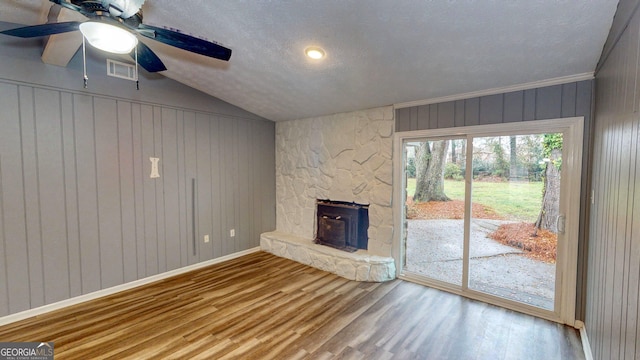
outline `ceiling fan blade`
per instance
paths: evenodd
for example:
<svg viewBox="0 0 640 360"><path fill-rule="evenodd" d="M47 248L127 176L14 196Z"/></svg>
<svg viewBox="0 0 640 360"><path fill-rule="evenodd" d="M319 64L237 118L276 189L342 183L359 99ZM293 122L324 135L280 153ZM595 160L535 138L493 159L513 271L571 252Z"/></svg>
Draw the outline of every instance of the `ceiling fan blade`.
<svg viewBox="0 0 640 360"><path fill-rule="evenodd" d="M31 26L23 27L7 30L0 32L1 33L6 35L15 36L23 38L30 38L50 35L57 34L74 31L79 29L79 25L81 22L74 22L66 22L46 24Z"/></svg>
<svg viewBox="0 0 640 360"><path fill-rule="evenodd" d="M218 44L195 37L171 30L156 27L144 24L140 24L137 30L140 34L144 36L166 44L172 46L192 52L218 59L228 61L231 55L232 50Z"/></svg>
<svg viewBox="0 0 640 360"><path fill-rule="evenodd" d="M81 12L82 10L82 8L81 7L74 4L68 2L64 0L49 0L52 2L56 4L71 10Z"/></svg>
<svg viewBox="0 0 640 360"><path fill-rule="evenodd" d="M157 55L147 46L143 42L138 41L137 49L138 53L138 64L150 73L163 71L167 69L163 63Z"/></svg>

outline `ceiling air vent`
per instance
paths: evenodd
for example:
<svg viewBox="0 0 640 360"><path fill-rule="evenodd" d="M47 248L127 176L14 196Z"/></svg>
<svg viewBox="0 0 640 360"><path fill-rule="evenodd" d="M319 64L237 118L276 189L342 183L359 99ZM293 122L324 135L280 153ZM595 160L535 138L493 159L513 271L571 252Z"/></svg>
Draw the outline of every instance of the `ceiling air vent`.
<svg viewBox="0 0 640 360"><path fill-rule="evenodd" d="M136 68L134 65L121 62L110 59L107 59L107 74L110 76L116 77L129 80L136 81L137 79Z"/></svg>

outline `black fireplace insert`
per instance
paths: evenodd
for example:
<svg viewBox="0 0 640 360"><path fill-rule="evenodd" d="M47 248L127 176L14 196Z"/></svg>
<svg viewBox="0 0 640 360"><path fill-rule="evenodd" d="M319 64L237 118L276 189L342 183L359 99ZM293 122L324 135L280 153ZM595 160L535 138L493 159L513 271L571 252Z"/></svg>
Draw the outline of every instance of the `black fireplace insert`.
<svg viewBox="0 0 640 360"><path fill-rule="evenodd" d="M367 249L368 243L368 228L369 224L368 211L368 204L360 204L352 202L325 200L317 199L317 230L315 243L329 246L346 251L353 252L359 249Z"/></svg>

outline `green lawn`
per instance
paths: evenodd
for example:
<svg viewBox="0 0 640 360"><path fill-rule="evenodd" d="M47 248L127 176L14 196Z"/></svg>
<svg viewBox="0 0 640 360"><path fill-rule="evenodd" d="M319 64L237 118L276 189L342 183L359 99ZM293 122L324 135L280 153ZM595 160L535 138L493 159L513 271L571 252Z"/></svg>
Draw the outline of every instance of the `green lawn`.
<svg viewBox="0 0 640 360"><path fill-rule="evenodd" d="M499 214L509 219L533 222L537 219L540 209L542 201L542 196L543 182L474 182L472 201L492 208ZM465 182L461 181L445 180L445 194L452 199L460 200L464 200ZM412 196L415 191L415 179L408 179L407 190L408 196Z"/></svg>

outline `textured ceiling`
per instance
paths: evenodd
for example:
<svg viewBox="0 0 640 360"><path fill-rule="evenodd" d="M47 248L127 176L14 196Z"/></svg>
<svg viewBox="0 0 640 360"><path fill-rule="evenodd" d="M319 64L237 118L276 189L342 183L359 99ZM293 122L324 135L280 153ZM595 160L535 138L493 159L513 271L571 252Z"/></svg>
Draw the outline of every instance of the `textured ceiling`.
<svg viewBox="0 0 640 360"><path fill-rule="evenodd" d="M161 57L168 69L164 75L271 120L290 120L465 93L593 72L596 66L616 10L618 0L430 0L371 0L308 0L286 1L249 0L147 0L143 6L145 23L166 26L222 43L234 51L229 63L192 54L152 41L144 41ZM51 2L44 0L0 0L0 21L28 24L43 22ZM321 46L328 54L322 62L305 58L302 50L311 45Z"/></svg>

